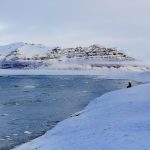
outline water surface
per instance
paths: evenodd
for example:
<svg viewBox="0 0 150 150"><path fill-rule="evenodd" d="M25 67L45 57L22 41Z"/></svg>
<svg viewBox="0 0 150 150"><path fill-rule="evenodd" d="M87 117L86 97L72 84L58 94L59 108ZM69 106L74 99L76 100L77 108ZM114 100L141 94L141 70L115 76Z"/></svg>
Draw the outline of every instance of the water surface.
<svg viewBox="0 0 150 150"><path fill-rule="evenodd" d="M43 134L48 130L55 126L59 122L68 117L72 114L83 109L90 101L97 97L98 97L107 92L127 87L127 80L119 80L101 79L95 76L1 76L0 79L0 150L8 150L14 146L30 140ZM135 85L140 83L133 82L134 86Z"/></svg>

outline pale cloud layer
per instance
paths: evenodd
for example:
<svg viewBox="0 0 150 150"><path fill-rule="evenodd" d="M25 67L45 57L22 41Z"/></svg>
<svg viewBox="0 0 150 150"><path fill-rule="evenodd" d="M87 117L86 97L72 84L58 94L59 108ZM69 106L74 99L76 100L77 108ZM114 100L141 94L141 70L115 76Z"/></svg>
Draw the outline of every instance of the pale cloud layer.
<svg viewBox="0 0 150 150"><path fill-rule="evenodd" d="M25 42L42 43L49 46L60 46L64 47L77 46L85 46L96 43L109 47L117 47L126 51L130 54L139 58L145 58L149 59L150 55L150 49L149 45L150 39L150 31L149 33L150 21L149 17L150 11L150 1L148 0L82 0L11 0L0 0L0 45L21 41Z"/></svg>
<svg viewBox="0 0 150 150"><path fill-rule="evenodd" d="M0 33L2 33L6 31L7 31L8 26L6 24L0 23Z"/></svg>

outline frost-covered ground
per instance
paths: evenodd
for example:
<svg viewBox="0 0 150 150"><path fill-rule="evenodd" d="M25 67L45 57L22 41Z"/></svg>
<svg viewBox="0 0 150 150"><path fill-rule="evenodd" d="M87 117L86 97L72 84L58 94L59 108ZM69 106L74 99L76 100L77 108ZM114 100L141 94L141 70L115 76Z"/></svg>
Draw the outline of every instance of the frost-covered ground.
<svg viewBox="0 0 150 150"><path fill-rule="evenodd" d="M49 131L44 135L32 141L18 147L14 150L85 150L83 149L90 150L149 150L150 145L149 141L150 141L150 96L149 92L150 88L150 84L148 83L142 85L128 89L125 89L108 93L94 100L81 112L75 114L71 117L59 123L56 127ZM116 73L109 73L111 74L104 73L98 77L115 78L126 78L133 79L141 81L150 81L150 72L144 73L126 73L122 74Z"/></svg>

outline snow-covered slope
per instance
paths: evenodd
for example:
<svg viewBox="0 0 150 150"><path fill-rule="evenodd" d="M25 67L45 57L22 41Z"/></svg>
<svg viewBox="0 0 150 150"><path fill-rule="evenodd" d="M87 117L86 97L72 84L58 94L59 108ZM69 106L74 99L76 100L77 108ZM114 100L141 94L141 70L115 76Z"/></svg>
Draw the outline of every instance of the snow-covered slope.
<svg viewBox="0 0 150 150"><path fill-rule="evenodd" d="M54 47L52 48L46 47L40 44L33 44L23 43L19 42L21 43L17 43L4 46L0 46L0 54L8 59L12 59L14 57L18 56L18 59L21 60L29 59L34 60L41 60L41 57L43 57L43 60L55 59L59 58L59 60L65 60L62 58L66 57L67 59L72 58L82 58L86 59L96 57L94 58L99 58L109 60L131 60L135 60L121 52L117 51L117 49L113 48L107 48L97 45L93 45L88 47L84 47L68 48L63 49L59 47Z"/></svg>
<svg viewBox="0 0 150 150"><path fill-rule="evenodd" d="M141 66L133 64L131 63L135 62L135 59L120 51L114 48L106 48L102 46L98 45L92 45L88 47L65 48L55 47L46 47L40 44L33 44L23 43L19 42L21 43L17 43L4 46L0 46L0 68L5 69L11 68L20 69L42 68L53 69L80 69L78 70L87 69L115 69L136 70L148 70L149 68L145 66Z"/></svg>
<svg viewBox="0 0 150 150"><path fill-rule="evenodd" d="M15 149L16 150L149 150L150 144L150 109L150 93L149 95L150 84L146 84L135 87L112 92L106 94L101 97L94 100L82 111L71 116L72 117L61 122L54 128L50 131L49 131L44 135ZM145 75L150 77L150 74Z"/></svg>
<svg viewBox="0 0 150 150"><path fill-rule="evenodd" d="M21 42L20 43L16 43L3 46L0 46L0 54L5 55L9 54L10 52L15 50L20 47L21 47L25 44Z"/></svg>
<svg viewBox="0 0 150 150"><path fill-rule="evenodd" d="M19 57L16 59L21 60L30 59L34 59L36 56L45 57L47 53L51 51L53 48L42 46L44 45L39 44L35 44L31 43L33 44L24 43L20 42L21 43L16 43L4 46L0 46L0 51L1 59L5 59L9 60L13 59L13 60L17 58L15 57Z"/></svg>

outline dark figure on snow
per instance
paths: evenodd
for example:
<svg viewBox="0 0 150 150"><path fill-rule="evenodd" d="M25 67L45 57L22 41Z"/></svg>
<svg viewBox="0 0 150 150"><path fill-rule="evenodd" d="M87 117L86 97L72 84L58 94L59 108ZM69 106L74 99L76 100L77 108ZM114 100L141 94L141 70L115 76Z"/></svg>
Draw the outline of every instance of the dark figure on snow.
<svg viewBox="0 0 150 150"><path fill-rule="evenodd" d="M131 82L128 82L128 84L127 88L128 88L132 87Z"/></svg>

